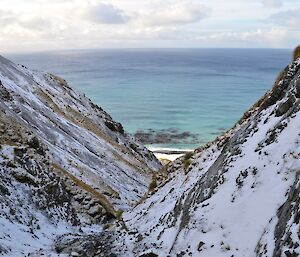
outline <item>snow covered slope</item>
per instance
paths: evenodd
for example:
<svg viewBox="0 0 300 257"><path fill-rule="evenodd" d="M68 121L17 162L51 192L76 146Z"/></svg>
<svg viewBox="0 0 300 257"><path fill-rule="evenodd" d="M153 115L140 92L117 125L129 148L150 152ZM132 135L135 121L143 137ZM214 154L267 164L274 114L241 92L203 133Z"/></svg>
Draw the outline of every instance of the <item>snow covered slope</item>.
<svg viewBox="0 0 300 257"><path fill-rule="evenodd" d="M236 126L213 142L171 163L159 178L158 186L145 201L123 216L125 224L129 232L121 232L119 244L127 248L125 256L185 256L226 257L235 256L239 257L268 256L298 256L300 252L300 231L299 227L300 213L299 206L300 198L300 66L300 59L287 67L279 76L273 88L246 113Z"/></svg>
<svg viewBox="0 0 300 257"><path fill-rule="evenodd" d="M109 115L83 95L70 88L66 81L54 75L32 71L23 66L17 65L0 56L0 93L1 97L0 108L12 117L28 128L48 147L57 168L65 171L107 196L110 202L121 208L126 208L139 199L146 191L151 178L151 172L160 168L160 164L151 152L137 142L129 135L124 132L122 125L113 121Z"/></svg>
<svg viewBox="0 0 300 257"><path fill-rule="evenodd" d="M19 66L0 56L0 255L11 256L38 256L49 254L56 256L60 253L70 254L75 246L82 256L95 256L98 250L104 256L109 256L113 237L108 233L102 233L102 228L92 224L102 224L121 214L121 210L129 208L134 204L147 192L152 176L161 166L153 154L124 131L122 125L113 121L109 115L83 95L75 91L62 79L50 74L32 71L23 66Z"/></svg>

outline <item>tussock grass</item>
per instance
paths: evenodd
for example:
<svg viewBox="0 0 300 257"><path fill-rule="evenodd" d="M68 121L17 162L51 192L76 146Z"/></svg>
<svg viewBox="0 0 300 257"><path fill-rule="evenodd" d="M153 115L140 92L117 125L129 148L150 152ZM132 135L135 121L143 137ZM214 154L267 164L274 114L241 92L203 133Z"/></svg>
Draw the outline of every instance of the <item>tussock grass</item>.
<svg viewBox="0 0 300 257"><path fill-rule="evenodd" d="M296 61L299 57L300 59L300 45L298 46L294 49L293 56L293 60Z"/></svg>
<svg viewBox="0 0 300 257"><path fill-rule="evenodd" d="M191 157L193 156L193 152L189 152L185 154L183 158L183 165L185 170L188 168L191 163Z"/></svg>
<svg viewBox="0 0 300 257"><path fill-rule="evenodd" d="M149 190L150 192L154 190L157 186L157 180L156 175L157 174L153 173L151 182L149 186Z"/></svg>

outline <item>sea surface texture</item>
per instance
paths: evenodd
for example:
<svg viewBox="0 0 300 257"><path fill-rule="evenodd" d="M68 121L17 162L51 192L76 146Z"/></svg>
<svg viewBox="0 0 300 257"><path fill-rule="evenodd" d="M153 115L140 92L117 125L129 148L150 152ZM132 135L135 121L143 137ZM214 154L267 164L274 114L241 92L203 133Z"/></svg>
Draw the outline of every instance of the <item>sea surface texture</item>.
<svg viewBox="0 0 300 257"><path fill-rule="evenodd" d="M51 72L64 78L73 86L84 93L105 110L116 120L122 123L125 129L139 138L142 142L155 148L193 149L213 139L232 126L251 105L261 96L265 94L275 80L278 73L290 60L291 50L279 49L126 49L119 50L112 49L99 50L61 51L29 54L11 54L5 55L14 61L25 65L31 68Z"/></svg>

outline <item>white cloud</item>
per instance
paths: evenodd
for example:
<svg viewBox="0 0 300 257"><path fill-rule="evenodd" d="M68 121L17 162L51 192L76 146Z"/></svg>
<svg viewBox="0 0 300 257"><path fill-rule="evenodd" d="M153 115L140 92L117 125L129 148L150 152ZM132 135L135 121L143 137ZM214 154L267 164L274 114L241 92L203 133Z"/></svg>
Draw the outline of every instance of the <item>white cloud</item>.
<svg viewBox="0 0 300 257"><path fill-rule="evenodd" d="M274 23L290 27L295 27L299 28L300 21L300 17L299 12L300 14L300 9L292 9L294 10L289 10L281 11L277 13L272 15L270 18Z"/></svg>
<svg viewBox="0 0 300 257"><path fill-rule="evenodd" d="M91 20L93 22L103 24L122 24L127 22L128 18L122 10L110 4L100 3L99 3L95 5L90 5L87 9L86 14L87 18Z"/></svg>
<svg viewBox="0 0 300 257"><path fill-rule="evenodd" d="M16 18L13 12L9 11L3 10L0 9L0 25L2 28L2 29L9 25L10 25L16 22Z"/></svg>
<svg viewBox="0 0 300 257"><path fill-rule="evenodd" d="M236 0L134 0L29 0L1 0L0 11L0 49L4 51L27 50L40 50L78 48L109 47L166 47L170 46L189 47L291 47L299 42L300 34L299 23L300 3L295 3L296 0L285 0L283 5L283 0L256 0L252 1ZM273 8L278 8L276 14Z"/></svg>
<svg viewBox="0 0 300 257"><path fill-rule="evenodd" d="M210 8L198 3L193 3L191 1L187 2L181 2L173 4L163 4L157 5L149 11L142 11L137 14L137 20L141 25L146 26L160 26L173 25L194 23L200 21L208 16L210 12Z"/></svg>
<svg viewBox="0 0 300 257"><path fill-rule="evenodd" d="M19 26L23 27L30 30L42 31L47 32L52 26L51 22L47 19L42 18L38 17L32 17L30 18L20 19L18 22Z"/></svg>
<svg viewBox="0 0 300 257"><path fill-rule="evenodd" d="M263 0L263 2L264 6L274 8L278 8L282 6L282 4L281 0Z"/></svg>
<svg viewBox="0 0 300 257"><path fill-rule="evenodd" d="M290 47L294 47L297 43L298 38L297 35L290 35L287 29L283 27L278 26L274 26L268 29L264 28L259 28L255 30L236 32L229 32L209 33L196 37L197 41L208 46L210 45L213 47L221 47L222 45L228 47L266 47L266 45L269 47L281 47L284 45Z"/></svg>

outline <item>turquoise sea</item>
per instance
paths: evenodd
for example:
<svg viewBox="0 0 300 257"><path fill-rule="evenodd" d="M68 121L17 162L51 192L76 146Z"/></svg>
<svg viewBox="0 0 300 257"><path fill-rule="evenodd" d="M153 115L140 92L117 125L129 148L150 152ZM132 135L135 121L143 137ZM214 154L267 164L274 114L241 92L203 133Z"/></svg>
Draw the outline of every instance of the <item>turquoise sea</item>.
<svg viewBox="0 0 300 257"><path fill-rule="evenodd" d="M79 50L21 54L8 54L7 57L30 68L52 72L68 80L71 85L84 93L96 103L107 111L116 120L122 123L126 130L133 133L139 130L148 130L166 133L172 131L178 133L188 132L196 135L194 139L156 144L154 146L158 147L188 149L194 148L211 140L234 124L249 107L271 87L278 74L290 61L292 51L285 49L121 49L107 49L103 50Z"/></svg>

